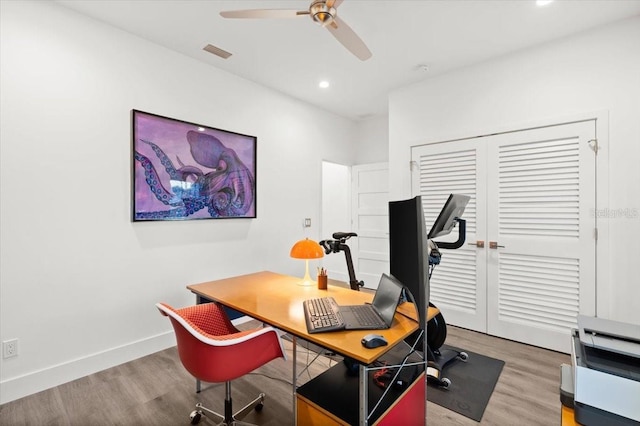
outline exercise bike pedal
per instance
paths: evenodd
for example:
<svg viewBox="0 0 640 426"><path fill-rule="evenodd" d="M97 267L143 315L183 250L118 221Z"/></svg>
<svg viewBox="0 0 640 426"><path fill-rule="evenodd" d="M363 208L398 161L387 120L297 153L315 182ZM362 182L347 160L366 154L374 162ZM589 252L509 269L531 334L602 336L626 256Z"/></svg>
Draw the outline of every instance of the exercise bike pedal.
<svg viewBox="0 0 640 426"><path fill-rule="evenodd" d="M451 380L445 377L441 377L441 372L438 368L427 365L427 378L428 382L432 383L432 384L444 389L448 389L451 384Z"/></svg>
<svg viewBox="0 0 640 426"><path fill-rule="evenodd" d="M442 377L442 372L439 366L435 363L431 361L428 361L427 366L427 378L428 382L432 384L445 389L449 388L451 384L451 380L445 377Z"/></svg>

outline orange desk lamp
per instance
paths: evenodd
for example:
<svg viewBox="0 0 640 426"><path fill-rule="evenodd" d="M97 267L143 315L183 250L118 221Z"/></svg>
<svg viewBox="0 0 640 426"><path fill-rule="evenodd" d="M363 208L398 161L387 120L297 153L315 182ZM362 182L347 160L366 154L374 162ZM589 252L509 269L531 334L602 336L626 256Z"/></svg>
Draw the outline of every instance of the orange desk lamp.
<svg viewBox="0 0 640 426"><path fill-rule="evenodd" d="M309 274L309 270L308 263L309 259L315 259L324 257L324 252L321 246L316 242L307 238L295 243L290 252L290 257L298 259L304 259L306 264L305 269L305 275L299 284L301 285L308 286L315 285L315 280L312 280Z"/></svg>

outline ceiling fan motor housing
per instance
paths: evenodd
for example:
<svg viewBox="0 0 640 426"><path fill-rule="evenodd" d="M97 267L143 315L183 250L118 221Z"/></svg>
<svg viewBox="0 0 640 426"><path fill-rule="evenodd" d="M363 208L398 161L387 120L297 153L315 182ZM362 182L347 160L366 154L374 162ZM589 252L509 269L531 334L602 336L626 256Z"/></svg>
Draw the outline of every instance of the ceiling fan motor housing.
<svg viewBox="0 0 640 426"><path fill-rule="evenodd" d="M323 26L330 24L334 19L337 13L335 7L330 7L326 4L326 0L315 0L311 5L309 10L312 19L316 22Z"/></svg>

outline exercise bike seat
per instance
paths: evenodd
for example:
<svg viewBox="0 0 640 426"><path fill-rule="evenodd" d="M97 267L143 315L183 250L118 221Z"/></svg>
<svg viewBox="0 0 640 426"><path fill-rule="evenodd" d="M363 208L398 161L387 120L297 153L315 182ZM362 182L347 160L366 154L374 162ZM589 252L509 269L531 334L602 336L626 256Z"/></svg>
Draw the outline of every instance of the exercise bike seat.
<svg viewBox="0 0 640 426"><path fill-rule="evenodd" d="M356 237L357 235L357 233L349 232L334 232L332 236L333 238L338 240L347 239L351 237Z"/></svg>

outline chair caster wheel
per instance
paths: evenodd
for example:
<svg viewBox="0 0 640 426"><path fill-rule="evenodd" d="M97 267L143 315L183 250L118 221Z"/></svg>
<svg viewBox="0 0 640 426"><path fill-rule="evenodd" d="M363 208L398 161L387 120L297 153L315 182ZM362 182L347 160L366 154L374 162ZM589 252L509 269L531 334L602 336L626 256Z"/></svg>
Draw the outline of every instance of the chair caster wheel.
<svg viewBox="0 0 640 426"><path fill-rule="evenodd" d="M447 378L442 378L440 382L440 386L445 389L447 389L449 388L451 384L451 380Z"/></svg>
<svg viewBox="0 0 640 426"><path fill-rule="evenodd" d="M258 403L260 404L256 405L255 410L257 412L261 412L264 406L263 403Z"/></svg>
<svg viewBox="0 0 640 426"><path fill-rule="evenodd" d="M467 361L469 357L467 353L465 352L460 352L460 354L458 356L461 360L465 362Z"/></svg>
<svg viewBox="0 0 640 426"><path fill-rule="evenodd" d="M195 425L199 423L201 419L202 415L202 412L198 411L193 411L190 415L190 423L193 425Z"/></svg>

